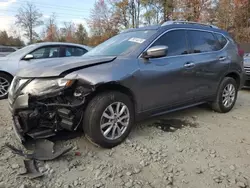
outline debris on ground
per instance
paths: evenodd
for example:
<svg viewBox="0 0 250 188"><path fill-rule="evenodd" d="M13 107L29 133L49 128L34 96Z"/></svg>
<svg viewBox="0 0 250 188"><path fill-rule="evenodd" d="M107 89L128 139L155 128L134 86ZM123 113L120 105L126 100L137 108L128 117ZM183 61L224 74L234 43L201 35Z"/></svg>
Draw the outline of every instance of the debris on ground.
<svg viewBox="0 0 250 188"><path fill-rule="evenodd" d="M24 157L28 159L33 159L43 161L53 160L68 152L73 148L71 147L65 147L60 149L55 149L54 144L54 143L48 140L42 139L40 140L36 140L35 143L35 148L33 152L34 153L28 154L30 153L26 153L20 149L18 149L13 146L9 144L6 144L6 148L7 146L12 152L16 154Z"/></svg>
<svg viewBox="0 0 250 188"><path fill-rule="evenodd" d="M24 172L20 173L19 175L27 177L31 179L35 179L36 178L41 177L44 175L41 172L40 173L36 164L36 161L34 160L24 160L23 163L24 161L24 165L25 169Z"/></svg>

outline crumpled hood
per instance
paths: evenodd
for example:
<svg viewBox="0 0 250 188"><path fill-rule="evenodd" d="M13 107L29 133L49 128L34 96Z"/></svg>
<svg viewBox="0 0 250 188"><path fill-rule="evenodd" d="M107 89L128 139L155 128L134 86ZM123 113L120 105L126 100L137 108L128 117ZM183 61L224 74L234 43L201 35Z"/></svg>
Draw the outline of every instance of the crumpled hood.
<svg viewBox="0 0 250 188"><path fill-rule="evenodd" d="M116 57L114 56L94 57L89 57L84 56L80 57L65 58L57 59L52 59L38 62L33 65L31 65L19 71L16 75L19 77L35 78L40 77L53 77L62 76L77 70L93 66L100 64L112 62Z"/></svg>

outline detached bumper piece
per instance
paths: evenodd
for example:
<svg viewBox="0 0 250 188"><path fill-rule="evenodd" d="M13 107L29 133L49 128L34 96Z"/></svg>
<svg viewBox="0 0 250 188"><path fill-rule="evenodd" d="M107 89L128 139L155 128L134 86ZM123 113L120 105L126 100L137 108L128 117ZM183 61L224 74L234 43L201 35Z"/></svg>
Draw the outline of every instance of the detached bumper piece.
<svg viewBox="0 0 250 188"><path fill-rule="evenodd" d="M13 153L24 157L28 159L31 159L43 161L53 160L63 155L68 152L73 148L71 147L65 147L59 150L58 148L55 148L55 144L49 140L41 139L42 140L37 140L35 143L35 148L32 154L26 153L20 149L18 149L13 146L9 144L6 144L6 148L7 146Z"/></svg>
<svg viewBox="0 0 250 188"><path fill-rule="evenodd" d="M30 178L28 179L33 179L38 178L43 176L44 175L40 172L39 171L35 160L24 160L23 163L24 161L24 165L25 169L24 172L23 172L18 175L22 176Z"/></svg>

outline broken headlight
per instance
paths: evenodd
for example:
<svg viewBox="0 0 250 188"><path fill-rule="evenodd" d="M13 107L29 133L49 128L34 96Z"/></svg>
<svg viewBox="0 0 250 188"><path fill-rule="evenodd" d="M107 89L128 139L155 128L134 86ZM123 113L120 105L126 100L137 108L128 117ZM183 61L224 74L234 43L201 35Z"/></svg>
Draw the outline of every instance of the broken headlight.
<svg viewBox="0 0 250 188"><path fill-rule="evenodd" d="M35 79L28 84L22 91L23 94L29 94L37 96L39 96L62 90L72 85L73 84L73 80L66 79L62 78L57 78L59 79Z"/></svg>

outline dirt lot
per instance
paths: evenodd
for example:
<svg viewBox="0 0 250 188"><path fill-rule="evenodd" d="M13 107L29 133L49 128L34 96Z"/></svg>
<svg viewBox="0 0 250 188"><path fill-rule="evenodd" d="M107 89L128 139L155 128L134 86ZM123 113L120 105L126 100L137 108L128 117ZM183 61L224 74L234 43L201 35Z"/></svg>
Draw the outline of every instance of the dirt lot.
<svg viewBox="0 0 250 188"><path fill-rule="evenodd" d="M13 154L3 146L5 142L18 144L11 128L11 118L7 106L7 101L0 101L0 187L20 188L29 187L39 188L43 187L54 188L60 187L64 188L73 187L105 187L109 188L126 187L164 188L179 187L192 188L249 187L250 183L250 90L244 90L239 93L238 100L234 109L229 113L225 114L221 114L210 111L207 107L198 107L179 112L173 113L162 117L157 120L151 120L136 126L125 143L111 150L101 149L92 145L83 137L79 137L72 140L64 141L60 141L59 144L67 145L71 145L75 148L70 153L54 161L39 163L40 169L44 174L43 178L32 181L26 178L17 176L22 168L22 157ZM81 156L75 156L75 152L80 152ZM172 119L171 121L162 119ZM169 123L173 126L169 128Z"/></svg>

